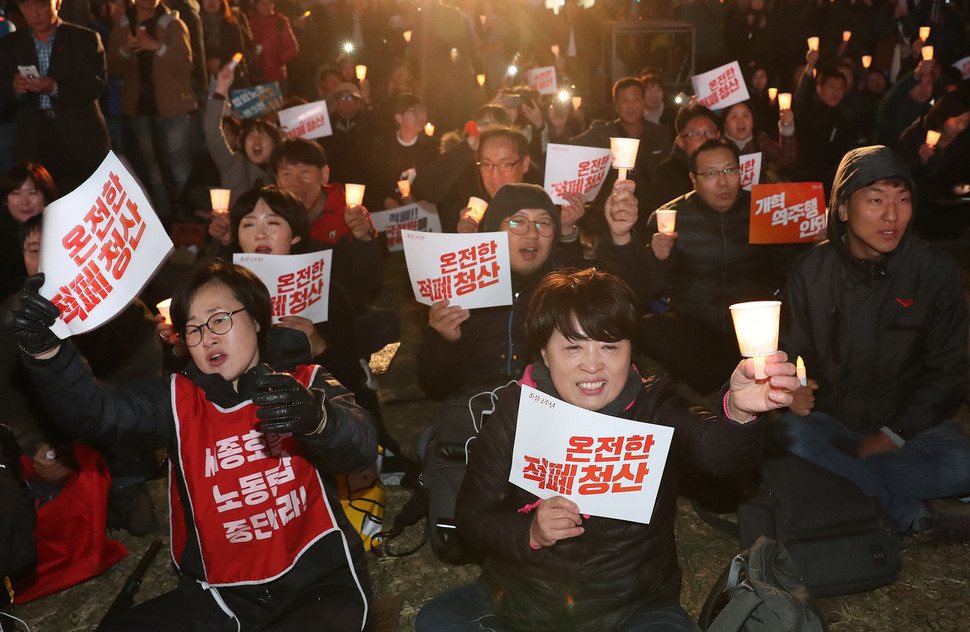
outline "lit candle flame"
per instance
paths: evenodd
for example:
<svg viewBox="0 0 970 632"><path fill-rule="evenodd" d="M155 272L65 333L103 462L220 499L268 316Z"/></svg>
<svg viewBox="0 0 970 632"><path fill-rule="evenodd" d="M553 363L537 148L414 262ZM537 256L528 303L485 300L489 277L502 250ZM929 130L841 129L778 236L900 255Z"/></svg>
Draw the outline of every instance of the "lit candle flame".
<svg viewBox="0 0 970 632"><path fill-rule="evenodd" d="M815 36L807 38L809 50L818 50L819 46L819 37Z"/></svg>
<svg viewBox="0 0 970 632"><path fill-rule="evenodd" d="M484 74L478 74L476 77L478 85L480 86L484 86L486 81L486 75Z"/></svg>
<svg viewBox="0 0 970 632"><path fill-rule="evenodd" d="M864 55L863 57L862 55L862 63L864 68L867 69L871 66L872 60L872 56L868 55Z"/></svg>
<svg viewBox="0 0 970 632"><path fill-rule="evenodd" d="M403 32L403 37L405 41L409 43L411 40L412 35L412 31L411 30L407 30Z"/></svg>
<svg viewBox="0 0 970 632"><path fill-rule="evenodd" d="M851 31L845 30L847 31L843 31L842 35L843 39L844 42L848 42L850 40L852 33Z"/></svg>
<svg viewBox="0 0 970 632"><path fill-rule="evenodd" d="M923 26L919 28L919 39L926 41L930 35L931 27L927 26Z"/></svg>
<svg viewBox="0 0 970 632"><path fill-rule="evenodd" d="M425 130L426 135L430 136L434 136L435 126L429 122L425 126L424 130Z"/></svg>
<svg viewBox="0 0 970 632"><path fill-rule="evenodd" d="M926 144L931 147L935 147L941 137L942 133L934 130L928 130L926 136Z"/></svg>
<svg viewBox="0 0 970 632"><path fill-rule="evenodd" d="M926 61L933 60L934 50L933 46L923 46L921 50L922 59Z"/></svg>
<svg viewBox="0 0 970 632"><path fill-rule="evenodd" d="M770 100L773 101L775 100L778 93L778 89L773 87L772 87L768 89L768 95Z"/></svg>

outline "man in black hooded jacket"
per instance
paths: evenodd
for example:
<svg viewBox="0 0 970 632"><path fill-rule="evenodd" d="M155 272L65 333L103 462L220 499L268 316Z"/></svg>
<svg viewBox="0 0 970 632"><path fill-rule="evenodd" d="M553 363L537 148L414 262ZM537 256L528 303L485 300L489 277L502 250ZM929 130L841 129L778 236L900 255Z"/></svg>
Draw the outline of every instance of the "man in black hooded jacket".
<svg viewBox="0 0 970 632"><path fill-rule="evenodd" d="M879 500L898 531L930 536L934 521L923 501L970 491L970 441L949 418L965 393L967 372L968 314L959 268L946 254L907 232L913 210L913 181L905 165L884 145L852 149L841 161L833 186L829 214L828 240L804 255L793 266L788 282L782 345L791 357L802 355L810 378L776 428L776 440L790 451L856 483L863 491Z"/></svg>

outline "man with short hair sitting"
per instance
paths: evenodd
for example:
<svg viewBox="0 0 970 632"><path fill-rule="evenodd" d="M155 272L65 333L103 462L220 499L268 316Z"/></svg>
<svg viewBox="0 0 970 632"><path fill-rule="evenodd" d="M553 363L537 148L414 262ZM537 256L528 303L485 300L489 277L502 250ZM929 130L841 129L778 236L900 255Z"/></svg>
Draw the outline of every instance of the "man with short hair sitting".
<svg viewBox="0 0 970 632"><path fill-rule="evenodd" d="M829 214L828 239L795 262L788 281L781 346L793 357L802 355L810 378L775 428L775 440L790 451L856 483L866 493L878 499L897 530L929 537L935 525L923 501L970 492L970 441L948 417L955 412L965 394L968 365L967 346L970 321L959 268L944 252L908 233L913 210L913 180L903 162L885 146L856 148L843 157L833 185Z"/></svg>

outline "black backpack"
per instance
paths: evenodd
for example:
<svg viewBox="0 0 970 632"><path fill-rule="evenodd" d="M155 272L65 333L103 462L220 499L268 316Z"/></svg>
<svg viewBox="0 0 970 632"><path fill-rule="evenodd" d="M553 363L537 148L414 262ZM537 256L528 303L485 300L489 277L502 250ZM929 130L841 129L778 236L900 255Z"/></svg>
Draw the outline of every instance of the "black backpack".
<svg viewBox="0 0 970 632"><path fill-rule="evenodd" d="M498 388L454 396L447 401L441 414L431 427L426 451L423 459L421 481L428 498L428 522L430 542L437 557L443 561L455 564L465 564L481 560L478 554L464 544L458 531L455 516L456 501L465 473L469 456L474 447L474 443L488 417L494 411Z"/></svg>
<svg viewBox="0 0 970 632"><path fill-rule="evenodd" d="M714 585L704 605L698 622L701 629L710 632L822 632L828 629L810 593L801 580L796 565L783 545L766 537L760 537L750 548L734 558Z"/></svg>

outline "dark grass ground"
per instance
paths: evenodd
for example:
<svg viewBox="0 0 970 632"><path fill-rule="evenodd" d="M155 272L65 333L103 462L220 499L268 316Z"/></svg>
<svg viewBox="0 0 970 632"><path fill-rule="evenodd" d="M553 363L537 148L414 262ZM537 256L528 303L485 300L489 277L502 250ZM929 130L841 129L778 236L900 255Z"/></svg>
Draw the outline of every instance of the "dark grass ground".
<svg viewBox="0 0 970 632"><path fill-rule="evenodd" d="M959 632L970 630L970 544L939 545L908 542L899 578L893 585L863 594L820 600L822 610L833 631L914 631ZM413 457L417 437L435 416L438 405L423 398L414 378L414 361L427 311L412 301L400 252L387 261L385 290L379 304L397 309L402 319L402 346L384 375L379 376L385 421L393 434ZM129 558L95 578L73 588L17 608L14 614L27 621L35 632L92 631L154 536L135 538L123 532L111 532L131 551ZM369 556L368 562L378 598L400 596L403 601L397 626L381 630L413 631L413 620L421 606L437 593L474 580L479 570L473 565L457 567L438 562L427 545L412 556L402 558ZM677 526L677 540L684 578L682 601L689 612L697 616L711 585L739 548L738 543L700 521L685 502L681 502ZM158 534L166 543L144 581L137 600L141 601L174 588L176 577L168 551L167 528ZM397 487L389 487L387 514L392 519L410 493ZM167 516L165 482L160 480L150 484L162 521ZM403 548L421 539L422 523L413 527L394 544ZM970 429L970 410L965 405L958 418L965 429Z"/></svg>

